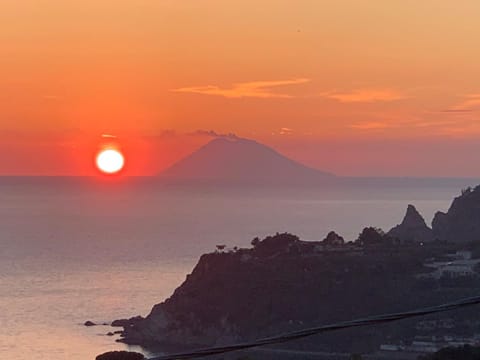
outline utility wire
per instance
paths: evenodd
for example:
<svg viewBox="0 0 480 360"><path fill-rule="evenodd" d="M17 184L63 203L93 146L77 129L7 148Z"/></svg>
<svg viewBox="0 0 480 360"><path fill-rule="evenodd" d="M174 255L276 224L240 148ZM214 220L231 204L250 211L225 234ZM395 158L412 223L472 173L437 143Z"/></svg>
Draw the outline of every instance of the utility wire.
<svg viewBox="0 0 480 360"><path fill-rule="evenodd" d="M461 308L480 304L480 296L475 297L465 298L456 301L435 306L417 309L405 312L385 314L320 326L282 334L253 341L223 346L200 349L188 352L166 355L151 358L148 360L181 360L194 359L202 357L215 355L262 346L282 343L322 333L343 329L381 324L395 321L437 313L449 311Z"/></svg>

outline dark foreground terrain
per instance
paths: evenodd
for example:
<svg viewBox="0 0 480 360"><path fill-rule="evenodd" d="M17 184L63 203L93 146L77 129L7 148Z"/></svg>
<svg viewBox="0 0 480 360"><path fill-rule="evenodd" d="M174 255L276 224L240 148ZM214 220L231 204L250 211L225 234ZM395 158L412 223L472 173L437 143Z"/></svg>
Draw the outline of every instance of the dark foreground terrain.
<svg viewBox="0 0 480 360"><path fill-rule="evenodd" d="M480 284L479 269L480 255L480 188L465 190L454 202L448 213L436 215L433 229L429 228L413 206L409 206L404 220L387 234L376 228L365 228L354 242L346 242L332 231L323 241L307 242L287 233L253 240L251 249L226 249L220 244L213 253L203 255L192 272L170 298L154 306L147 318L125 323L121 341L154 349L174 346L177 351L192 347L218 345L250 340L308 327L385 313L396 312L434 305L479 294ZM452 344L476 343L480 329L479 308L473 307L467 309L377 326L338 331L286 344L290 351L373 354L379 352L395 355L402 353L427 353Z"/></svg>

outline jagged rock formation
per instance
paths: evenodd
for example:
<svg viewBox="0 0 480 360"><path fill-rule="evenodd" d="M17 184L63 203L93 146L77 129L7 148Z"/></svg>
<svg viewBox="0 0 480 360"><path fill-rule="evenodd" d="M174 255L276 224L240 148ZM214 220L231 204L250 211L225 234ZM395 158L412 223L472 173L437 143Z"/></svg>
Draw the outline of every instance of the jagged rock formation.
<svg viewBox="0 0 480 360"><path fill-rule="evenodd" d="M127 319L122 319L114 320L111 324L112 327L125 327L132 326L144 319L143 318L142 316L137 316Z"/></svg>
<svg viewBox="0 0 480 360"><path fill-rule="evenodd" d="M434 240L433 231L426 224L424 219L414 206L410 204L407 208L407 210L402 223L392 228L387 234L389 236L397 239L403 242L429 242Z"/></svg>
<svg viewBox="0 0 480 360"><path fill-rule="evenodd" d="M462 195L455 198L447 213L437 212L434 217L432 224L434 237L439 240L453 242L465 242L480 241L480 185L474 189L468 188L462 191Z"/></svg>
<svg viewBox="0 0 480 360"><path fill-rule="evenodd" d="M315 184L320 181L333 177L333 175L322 171L305 166L284 156L271 148L252 140L233 137L228 138L218 138L211 141L187 157L181 160L160 174L162 179L174 181L195 181L220 183L259 184Z"/></svg>

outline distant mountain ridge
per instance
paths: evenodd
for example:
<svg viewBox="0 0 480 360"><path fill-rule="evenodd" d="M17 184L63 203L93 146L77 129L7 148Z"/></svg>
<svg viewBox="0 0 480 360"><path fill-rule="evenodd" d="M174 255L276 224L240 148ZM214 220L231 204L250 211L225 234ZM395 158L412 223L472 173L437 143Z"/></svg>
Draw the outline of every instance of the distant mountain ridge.
<svg viewBox="0 0 480 360"><path fill-rule="evenodd" d="M443 241L456 242L476 242L480 240L480 184L474 188L469 187L463 190L461 195L455 198L450 207L446 213L440 211L436 213L432 222L432 227L435 238Z"/></svg>
<svg viewBox="0 0 480 360"><path fill-rule="evenodd" d="M269 147L252 140L233 137L223 137L212 140L193 153L162 172L160 176L168 179L186 181L193 180L211 182L266 184L305 184L314 183L335 176L329 173L308 167L286 157Z"/></svg>

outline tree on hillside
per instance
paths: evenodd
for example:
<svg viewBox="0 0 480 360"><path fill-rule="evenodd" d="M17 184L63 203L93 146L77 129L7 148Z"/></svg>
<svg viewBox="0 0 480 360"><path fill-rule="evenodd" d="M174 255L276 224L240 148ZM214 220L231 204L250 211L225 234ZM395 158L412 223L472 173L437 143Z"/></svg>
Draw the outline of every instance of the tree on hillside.
<svg viewBox="0 0 480 360"><path fill-rule="evenodd" d="M373 227L367 227L362 230L362 231L356 241L356 243L362 246L377 245L383 244L387 242L388 238L382 229Z"/></svg>
<svg viewBox="0 0 480 360"><path fill-rule="evenodd" d="M299 237L295 235L288 233L277 233L273 236L266 236L263 240L258 242L256 240L254 247L256 252L266 256L281 252L285 252L290 250L295 244L299 242Z"/></svg>
<svg viewBox="0 0 480 360"><path fill-rule="evenodd" d="M260 241L259 237L254 237L256 238L252 239L251 244L254 248L255 247L259 244L261 240Z"/></svg>
<svg viewBox="0 0 480 360"><path fill-rule="evenodd" d="M343 245L345 242L344 238L336 233L335 231L330 231L322 242L324 243L322 244L333 246Z"/></svg>

